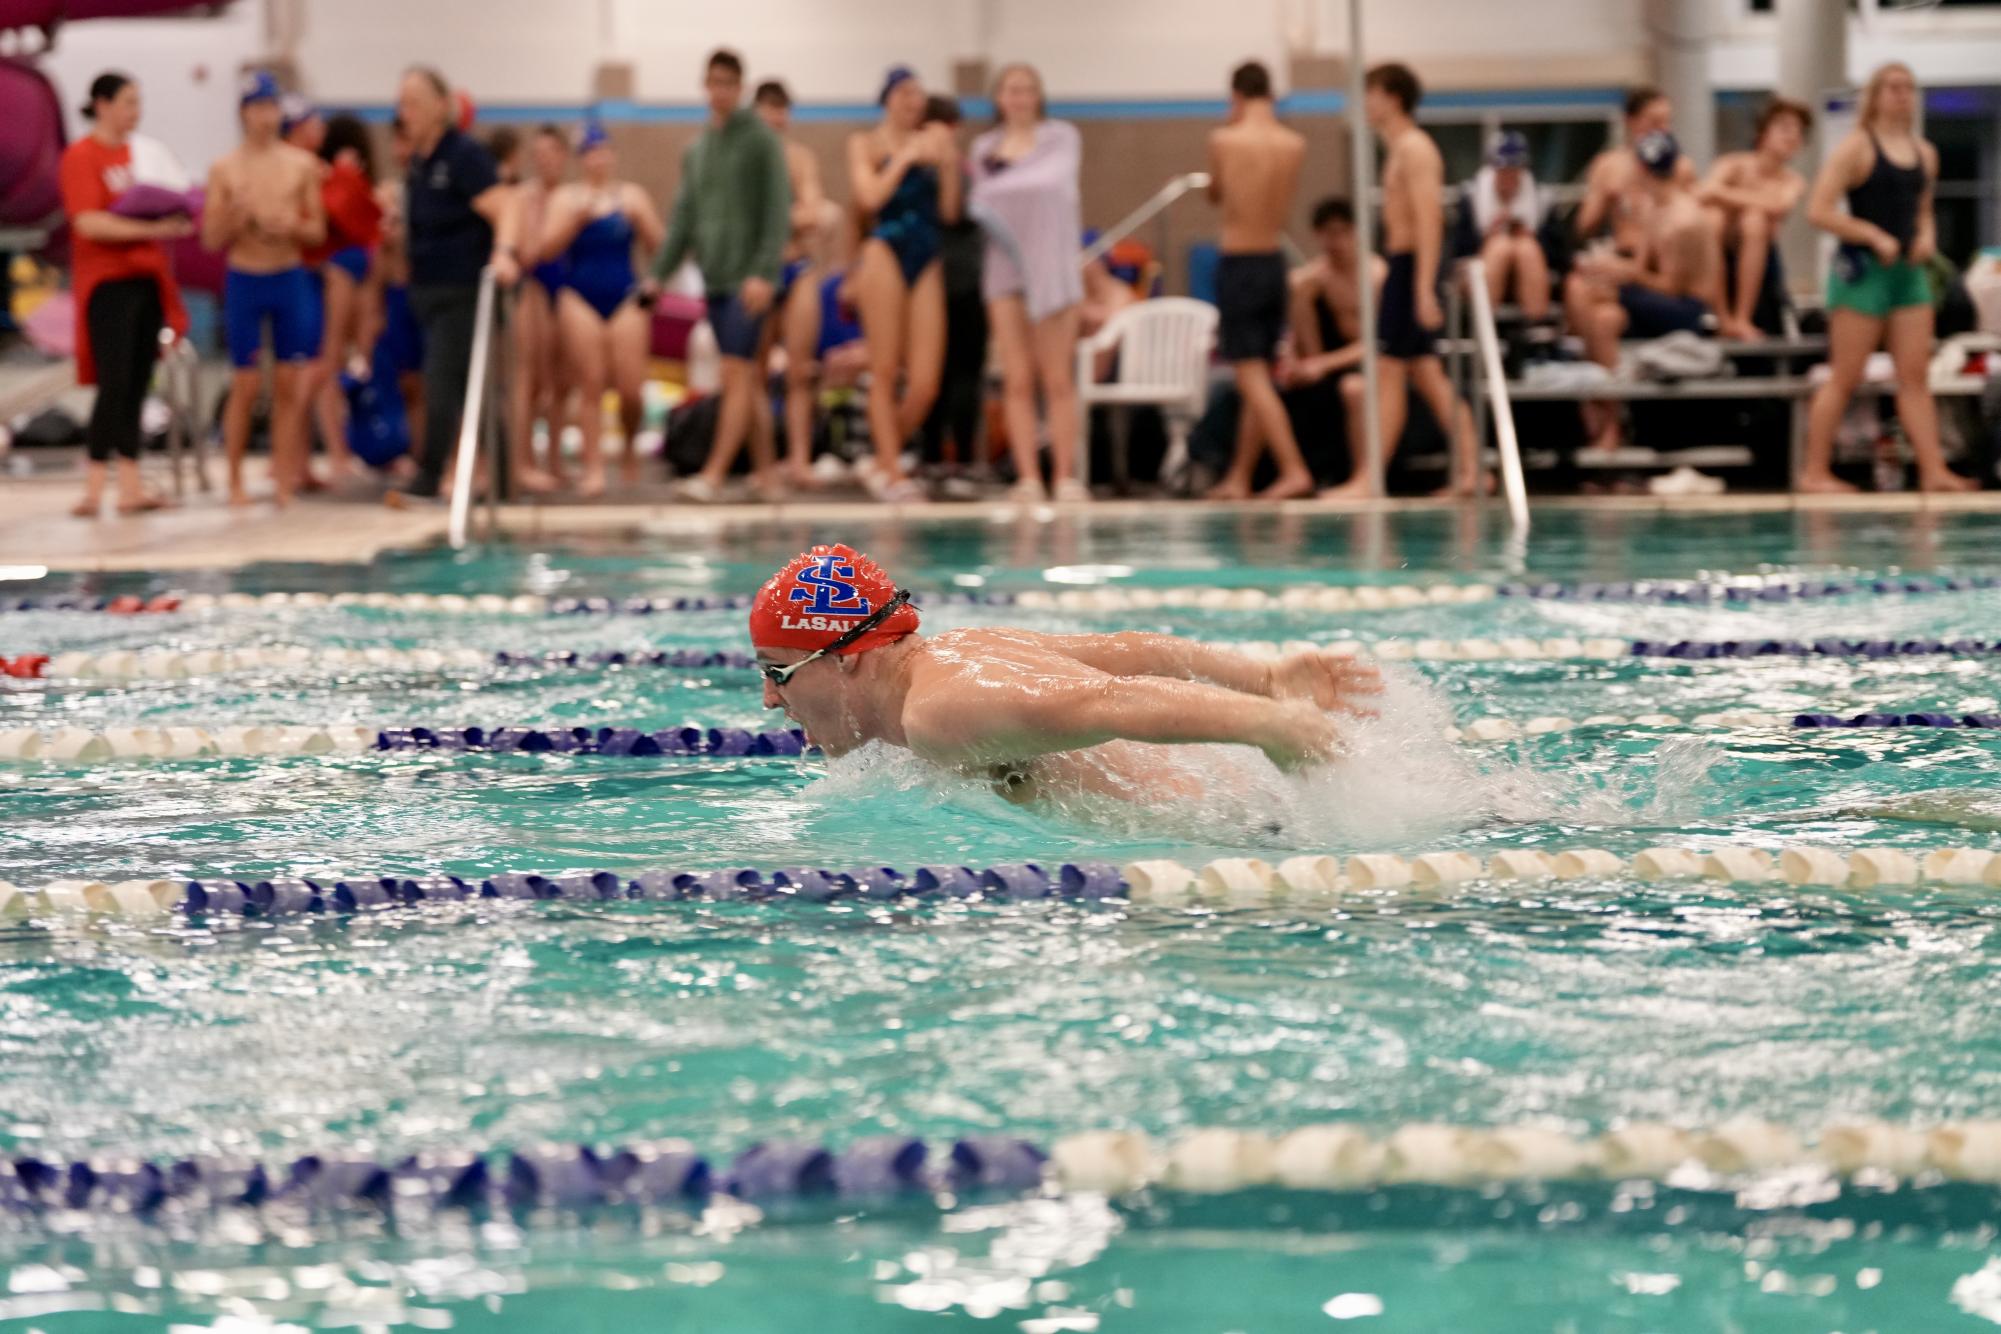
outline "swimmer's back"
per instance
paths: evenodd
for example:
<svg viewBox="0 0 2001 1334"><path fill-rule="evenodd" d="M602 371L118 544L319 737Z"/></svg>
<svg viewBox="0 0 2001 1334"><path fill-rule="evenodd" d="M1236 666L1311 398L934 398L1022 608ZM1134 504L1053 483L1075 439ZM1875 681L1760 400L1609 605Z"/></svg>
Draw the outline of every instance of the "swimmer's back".
<svg viewBox="0 0 2001 1334"><path fill-rule="evenodd" d="M1210 156L1222 218L1220 246L1223 253L1267 253L1277 251L1295 197L1305 150L1304 138L1281 124L1228 125L1210 133Z"/></svg>

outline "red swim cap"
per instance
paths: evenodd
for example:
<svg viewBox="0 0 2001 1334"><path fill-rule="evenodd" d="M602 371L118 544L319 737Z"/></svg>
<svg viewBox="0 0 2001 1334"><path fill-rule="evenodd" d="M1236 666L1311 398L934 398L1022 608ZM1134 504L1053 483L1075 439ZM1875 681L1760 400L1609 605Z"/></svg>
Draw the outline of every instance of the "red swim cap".
<svg viewBox="0 0 2001 1334"><path fill-rule="evenodd" d="M750 635L753 647L819 650L880 609L895 595L895 584L878 565L844 544L817 546L791 560L759 590L750 612ZM856 654L896 641L918 629L918 611L907 602L855 642L840 650L841 655Z"/></svg>

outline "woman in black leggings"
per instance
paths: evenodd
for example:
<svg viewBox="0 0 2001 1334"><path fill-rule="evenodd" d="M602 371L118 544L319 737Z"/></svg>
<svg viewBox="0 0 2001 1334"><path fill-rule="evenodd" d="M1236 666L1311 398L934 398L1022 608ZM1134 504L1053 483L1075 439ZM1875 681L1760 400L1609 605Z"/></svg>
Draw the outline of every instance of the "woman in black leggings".
<svg viewBox="0 0 2001 1334"><path fill-rule="evenodd" d="M78 383L98 386L88 433L89 462L84 497L71 512L86 519L99 515L112 457L117 457L117 509L123 515L161 508L168 502L144 488L139 474L140 416L164 326L184 333L187 325L162 242L191 234L192 226L185 213L155 220L121 216L113 207L132 185L130 136L139 121L138 87L123 74L105 73L94 80L84 115L92 121L92 132L67 147L61 160L60 177L65 211L72 226L72 284L83 335L77 346Z"/></svg>

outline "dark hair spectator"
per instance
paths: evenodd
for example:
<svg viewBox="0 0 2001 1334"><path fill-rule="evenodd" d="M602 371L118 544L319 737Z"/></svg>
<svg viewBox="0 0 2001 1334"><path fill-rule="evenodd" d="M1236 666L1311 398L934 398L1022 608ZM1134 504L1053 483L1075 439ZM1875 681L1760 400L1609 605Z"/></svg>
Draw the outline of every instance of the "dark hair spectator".
<svg viewBox="0 0 2001 1334"><path fill-rule="evenodd" d="M1272 83L1269 71L1262 62L1252 60L1243 63L1236 67L1231 76L1230 87L1234 94L1249 99L1268 99L1272 97Z"/></svg>
<svg viewBox="0 0 2001 1334"><path fill-rule="evenodd" d="M709 71L724 70L741 79L744 71L742 60L734 51L721 47L713 52L706 63L705 69Z"/></svg>
<svg viewBox="0 0 2001 1334"><path fill-rule="evenodd" d="M1331 222L1338 222L1353 226L1355 219L1354 208L1348 199L1340 197L1326 197L1316 203L1311 214L1311 225L1316 231Z"/></svg>
<svg viewBox="0 0 2001 1334"><path fill-rule="evenodd" d="M753 101L755 105L788 108L793 105L792 98L784 83L778 80L767 80L760 83L754 92Z"/></svg>
<svg viewBox="0 0 2001 1334"><path fill-rule="evenodd" d="M95 120L98 103L113 101L133 81L129 75L115 71L106 71L95 77L90 86L86 103L79 110L84 119Z"/></svg>
<svg viewBox="0 0 2001 1334"><path fill-rule="evenodd" d="M1788 116L1795 117L1803 136L1811 132L1814 124L1814 113L1806 104L1782 97L1773 97L1762 108L1755 124L1754 140L1762 139L1765 133L1775 120Z"/></svg>
<svg viewBox="0 0 2001 1334"><path fill-rule="evenodd" d="M522 144L522 137L514 127L502 125L489 131L484 140L484 145L497 163L506 164L515 156Z"/></svg>
<svg viewBox="0 0 2001 1334"><path fill-rule="evenodd" d="M962 113L958 102L954 98L934 93L927 99L923 124L941 124L951 127L957 127L962 121Z"/></svg>
<svg viewBox="0 0 2001 1334"><path fill-rule="evenodd" d="M1652 85L1638 85L1629 89L1625 95L1623 105L1625 118L1630 120L1638 116L1648 107L1665 96L1661 89Z"/></svg>
<svg viewBox="0 0 2001 1334"><path fill-rule="evenodd" d="M366 126L358 117L345 113L329 118L319 156L329 163L333 162L343 150L353 150L363 174L372 182L377 178L376 166L371 137Z"/></svg>
<svg viewBox="0 0 2001 1334"><path fill-rule="evenodd" d="M1422 98L1422 85L1415 73L1408 66L1398 62L1389 62L1372 67L1366 74L1366 87L1379 89L1396 99L1406 115L1413 113Z"/></svg>

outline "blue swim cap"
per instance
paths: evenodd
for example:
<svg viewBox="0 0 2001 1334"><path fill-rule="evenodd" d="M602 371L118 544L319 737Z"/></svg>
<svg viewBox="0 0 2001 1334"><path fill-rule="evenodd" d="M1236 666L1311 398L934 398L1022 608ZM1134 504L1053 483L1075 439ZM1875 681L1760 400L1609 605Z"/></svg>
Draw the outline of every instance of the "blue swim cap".
<svg viewBox="0 0 2001 1334"><path fill-rule="evenodd" d="M1525 135L1516 130L1503 130L1495 135L1488 152L1488 163L1498 168L1516 168L1527 167L1529 160L1529 147Z"/></svg>
<svg viewBox="0 0 2001 1334"><path fill-rule="evenodd" d="M890 68L886 73L878 98L878 106L883 105L894 90L903 83L916 78L916 72L909 66L899 64Z"/></svg>
<svg viewBox="0 0 2001 1334"><path fill-rule="evenodd" d="M240 84L239 109L259 101L280 101L282 94L275 77L268 72L259 70L247 73Z"/></svg>
<svg viewBox="0 0 2001 1334"><path fill-rule="evenodd" d="M288 135L300 125L315 118L319 114L316 106L300 94L285 94L281 99L281 133Z"/></svg>
<svg viewBox="0 0 2001 1334"><path fill-rule="evenodd" d="M608 145L610 141L608 132L602 123L595 120L585 122L577 137L575 150L580 154L588 152L596 148Z"/></svg>
<svg viewBox="0 0 2001 1334"><path fill-rule="evenodd" d="M1664 180L1672 176L1680 156L1679 146L1673 135L1665 131L1653 131L1641 137L1633 146L1636 156L1649 173Z"/></svg>

